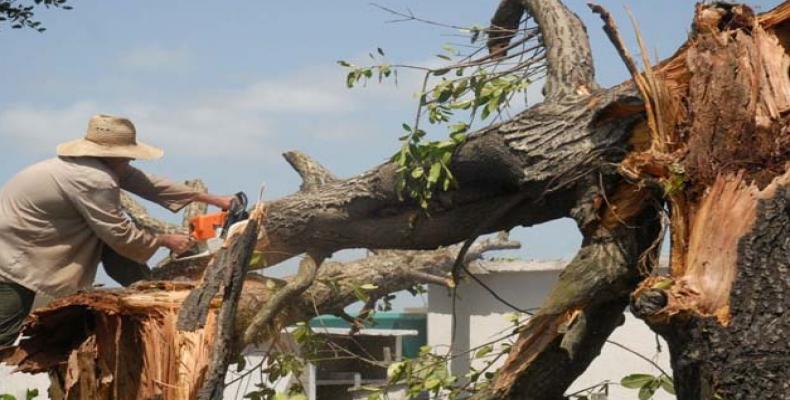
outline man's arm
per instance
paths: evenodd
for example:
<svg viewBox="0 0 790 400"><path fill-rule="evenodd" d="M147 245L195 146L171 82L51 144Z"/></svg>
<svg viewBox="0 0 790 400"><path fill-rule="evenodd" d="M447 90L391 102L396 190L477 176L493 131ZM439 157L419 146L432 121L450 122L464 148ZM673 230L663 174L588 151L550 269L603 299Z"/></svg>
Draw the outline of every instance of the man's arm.
<svg viewBox="0 0 790 400"><path fill-rule="evenodd" d="M98 188L86 190L77 190L67 193L71 202L94 233L106 244L121 255L144 264L160 246L175 247L181 247L184 240L188 243L188 237L181 235L162 235L156 236L136 227L123 213L120 206L120 191L116 188ZM182 236L183 240L177 237Z"/></svg>
<svg viewBox="0 0 790 400"><path fill-rule="evenodd" d="M235 196L219 196L208 193L203 193L201 192L195 197L193 201L201 202L212 205L221 209L226 210L230 208L233 200Z"/></svg>
<svg viewBox="0 0 790 400"><path fill-rule="evenodd" d="M176 212L191 202L196 201L202 202L213 205L222 209L228 209L234 196L219 196L211 194L199 192L183 184L177 183L165 178L147 174L133 167L129 166L123 176L119 177L119 184L121 188L153 202L157 203L170 210Z"/></svg>

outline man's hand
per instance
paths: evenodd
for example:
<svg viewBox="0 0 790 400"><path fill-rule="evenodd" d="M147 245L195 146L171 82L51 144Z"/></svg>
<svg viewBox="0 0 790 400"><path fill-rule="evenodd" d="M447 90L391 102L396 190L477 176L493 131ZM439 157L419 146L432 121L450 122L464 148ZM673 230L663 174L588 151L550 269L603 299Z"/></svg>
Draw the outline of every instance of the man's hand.
<svg viewBox="0 0 790 400"><path fill-rule="evenodd" d="M193 246L193 242L188 235L172 234L163 234L156 236L160 246L166 247L172 251L176 256L188 250Z"/></svg>
<svg viewBox="0 0 790 400"><path fill-rule="evenodd" d="M202 193L196 197L195 200L201 202L215 206L223 210L229 210L235 197L234 195L224 196L219 196L207 193Z"/></svg>

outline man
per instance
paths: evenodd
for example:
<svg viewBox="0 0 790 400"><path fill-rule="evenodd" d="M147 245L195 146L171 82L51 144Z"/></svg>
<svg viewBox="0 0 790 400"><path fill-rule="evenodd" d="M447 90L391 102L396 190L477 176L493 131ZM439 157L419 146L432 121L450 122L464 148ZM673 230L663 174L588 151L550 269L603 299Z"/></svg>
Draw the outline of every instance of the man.
<svg viewBox="0 0 790 400"><path fill-rule="evenodd" d="M192 201L199 201L225 209L230 207L233 196L218 196L197 192L186 186L158 177L148 175L129 165L132 159L155 159L164 155L162 150L136 141L136 128L128 119L102 115L91 117L85 138L61 144L57 149L58 157L34 164L17 174L0 191L0 347L13 344L21 328L22 320L30 312L36 292L53 297L61 297L92 285L98 265L101 260L109 275L125 286L144 278L149 271L145 263L159 247L166 247L178 254L188 249L191 244L188 236L171 234L154 235L138 228L124 215L120 202L120 189L126 190L176 212Z"/></svg>

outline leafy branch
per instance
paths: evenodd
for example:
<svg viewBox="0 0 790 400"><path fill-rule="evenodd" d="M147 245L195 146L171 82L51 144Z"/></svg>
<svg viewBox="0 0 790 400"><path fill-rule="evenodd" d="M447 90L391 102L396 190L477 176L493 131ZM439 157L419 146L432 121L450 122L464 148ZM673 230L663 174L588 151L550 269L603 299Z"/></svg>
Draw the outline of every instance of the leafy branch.
<svg viewBox="0 0 790 400"><path fill-rule="evenodd" d="M362 85L375 78L380 83L391 77L397 78L398 68L423 71L422 85L417 94L418 102L413 122L401 124L406 134L399 138L402 147L389 159L398 166L397 191L402 200L406 195L427 211L436 192L456 189L458 184L451 170L452 156L460 144L464 143L476 120L485 121L494 116L488 123L495 123L505 110L511 107L514 96L526 92L527 87L545 73L545 53L536 27L523 24L524 28L506 32L515 39L509 46L497 55L483 55L485 47L483 36L503 35L502 28L459 27L416 18L411 12L404 13L379 6L376 7L400 17L399 21L416 21L458 30L469 40L473 49L469 54L463 54L453 45L444 45L442 53L435 55L446 64L435 68L407 65L399 65L386 62L384 50L377 48L377 55L369 54L372 59L380 62L365 66L358 66L344 60L337 62L348 71L345 82L349 88ZM447 138L443 140L427 140L428 132L422 126L426 120L431 125L444 125L447 132Z"/></svg>
<svg viewBox="0 0 790 400"><path fill-rule="evenodd" d="M0 0L0 24L4 23L8 23L12 29L20 29L25 27L33 29L39 32L43 32L47 29L42 26L40 21L34 20L34 9L38 6L42 5L46 8L59 8L70 11L72 7L66 4L68 0L34 0L32 4L27 5L21 4L15 0Z"/></svg>

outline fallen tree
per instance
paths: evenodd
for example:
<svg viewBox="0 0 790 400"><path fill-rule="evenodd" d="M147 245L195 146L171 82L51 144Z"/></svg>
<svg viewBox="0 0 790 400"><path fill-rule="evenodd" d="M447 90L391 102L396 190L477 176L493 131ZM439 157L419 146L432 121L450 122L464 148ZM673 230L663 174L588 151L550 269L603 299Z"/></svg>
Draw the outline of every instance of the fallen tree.
<svg viewBox="0 0 790 400"><path fill-rule="evenodd" d="M789 214L790 110L790 4L786 3L758 17L746 6L719 4L698 5L690 39L673 57L640 74L624 48L618 47L635 79L606 90L596 84L587 36L579 19L557 0L503 0L495 14L489 44L493 55L505 56L512 33L527 12L539 26L547 65L545 101L515 116L512 120L477 131L455 149L450 166L459 188L437 194L428 206L429 218L415 201L400 198L398 164L389 162L351 179L338 180L319 167L320 176L297 193L268 203L267 247L260 249L267 266L306 252L325 254L344 248L389 248L432 249L484 233L566 217L575 218L585 240L540 310L525 326L490 391L478 396L496 398L558 399L598 353L628 304L669 342L679 398L780 398L788 392L790 347L782 338L790 331L785 313L790 285L787 278ZM83 299L111 294L86 294L59 302L59 308L37 314L25 331L32 335L10 360L19 363L39 357L52 357L34 326L51 326ZM318 286L300 278L286 284L252 321L270 327L292 313L288 299L301 298ZM662 235L660 214L669 211L672 244L670 277L650 277ZM89 365L117 365L118 359L91 352L110 337L133 341L121 327L111 335L99 333L82 353L72 346L71 355ZM150 293L149 313L173 306L184 291L170 290L160 299ZM392 282L420 279L392 266ZM328 269L307 263L302 277L325 273ZM202 350L213 339L207 334L190 339ZM240 305L255 297L256 290L246 287ZM617 46L617 31L609 19L606 25ZM257 330L246 330L243 337L252 340ZM123 311L111 309L103 314L123 316ZM185 340L173 332L172 343ZM384 284L382 291L398 289Z"/></svg>
<svg viewBox="0 0 790 400"><path fill-rule="evenodd" d="M36 312L27 324L26 332L31 338L23 341L5 360L26 372L56 371L53 397L88 399L129 399L148 398L187 399L195 398L204 381L212 357L209 351L216 340L217 315L222 303L219 298L214 300L204 326L194 331L182 331L176 328L178 312L195 283L177 283L173 281L142 282L132 288L88 292L59 300ZM269 327L269 333L278 333L281 328L323 314L345 315L343 309L358 300L359 287L373 288L365 291L370 298L369 305L392 291L403 290L423 283L452 285L448 275L458 253L459 245L429 251L385 251L357 261L343 262L325 261L311 286L278 311L276 322ZM246 279L235 322L236 337L240 337L257 311L266 306L287 281L252 274ZM519 244L501 236L476 243L466 255L466 263L475 263L488 251L518 248ZM316 267L312 257L304 257L300 269Z"/></svg>

